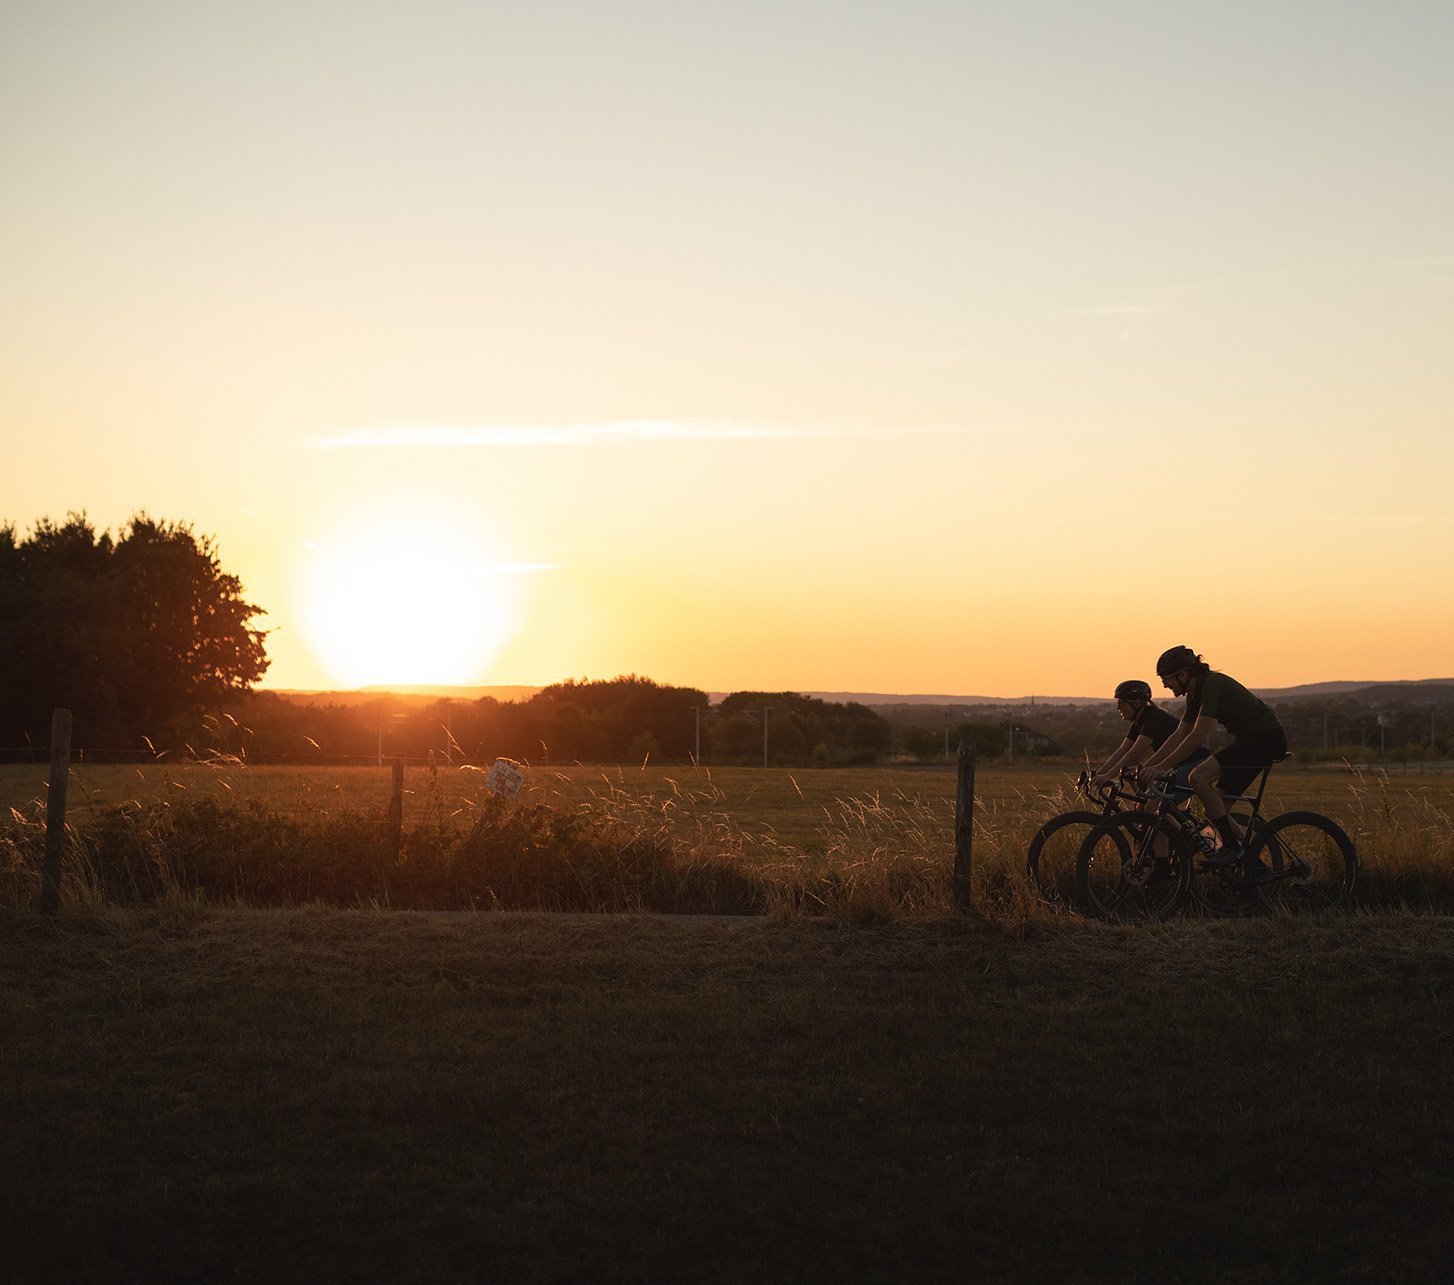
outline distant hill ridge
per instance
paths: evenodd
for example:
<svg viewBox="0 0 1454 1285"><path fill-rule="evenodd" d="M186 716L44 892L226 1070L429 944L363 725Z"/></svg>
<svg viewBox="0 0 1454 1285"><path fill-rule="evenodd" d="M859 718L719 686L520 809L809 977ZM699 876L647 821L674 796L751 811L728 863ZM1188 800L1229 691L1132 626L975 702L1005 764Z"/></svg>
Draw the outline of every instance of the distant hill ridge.
<svg viewBox="0 0 1454 1285"><path fill-rule="evenodd" d="M524 701L543 689L538 686L458 686L403 685L396 687L372 687L342 691L324 690L272 689L273 694L290 699L352 705L387 696L407 698L413 701L448 699L472 701L488 696L501 701ZM1017 706L1040 705L1090 705L1110 700L1109 692L1093 696L1069 696L1038 694L1013 697L977 695L909 694L833 691L808 691L801 694L830 702L857 703L871 707L922 705L937 707L983 705ZM1358 693L1369 699L1395 699L1417 694L1409 690L1422 687L1437 689L1454 687L1454 677L1407 680L1330 681L1275 689L1253 688L1254 692L1264 699L1276 701ZM708 693L713 703L720 702L729 692Z"/></svg>
<svg viewBox="0 0 1454 1285"><path fill-rule="evenodd" d="M853 701L873 707L915 705L1003 705L1008 706L1094 704L1111 699L1109 692L1094 696L1067 696L1040 694L1012 697L973 695L901 694L831 692L804 693L828 701ZM1279 701L1333 695L1375 693L1392 697L1408 693L1408 689L1423 687L1454 687L1454 678L1433 678L1417 680L1372 681L1331 681L1276 689L1253 688L1254 693L1266 700Z"/></svg>

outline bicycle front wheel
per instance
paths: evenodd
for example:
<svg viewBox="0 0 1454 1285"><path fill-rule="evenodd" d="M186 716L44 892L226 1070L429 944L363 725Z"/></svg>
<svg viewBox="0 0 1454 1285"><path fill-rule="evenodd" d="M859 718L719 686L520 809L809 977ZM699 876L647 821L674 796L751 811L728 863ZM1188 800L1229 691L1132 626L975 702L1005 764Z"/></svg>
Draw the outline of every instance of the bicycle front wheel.
<svg viewBox="0 0 1454 1285"><path fill-rule="evenodd" d="M1290 812L1271 819L1255 838L1249 851L1251 877L1257 880L1258 897L1267 906L1292 914L1317 913L1351 906L1357 880L1357 857L1352 841L1332 819L1313 812Z"/></svg>
<svg viewBox="0 0 1454 1285"><path fill-rule="evenodd" d="M1115 814L1099 822L1084 839L1077 857L1077 886L1081 908L1087 914L1110 922L1133 923L1162 919L1174 913L1186 895L1192 871L1186 845L1178 827L1169 819L1144 809Z"/></svg>
<svg viewBox="0 0 1454 1285"><path fill-rule="evenodd" d="M1103 819L1104 814L1083 810L1063 813L1046 822L1032 839L1028 849L1026 870L1029 881L1043 899L1051 904L1068 905L1073 902L1076 892L1076 862L1078 851L1089 830Z"/></svg>

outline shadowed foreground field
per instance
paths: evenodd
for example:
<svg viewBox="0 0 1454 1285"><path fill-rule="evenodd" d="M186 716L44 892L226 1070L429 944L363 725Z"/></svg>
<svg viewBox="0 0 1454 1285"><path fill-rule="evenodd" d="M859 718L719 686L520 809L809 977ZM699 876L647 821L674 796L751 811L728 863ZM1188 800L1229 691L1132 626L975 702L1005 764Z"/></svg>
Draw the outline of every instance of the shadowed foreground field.
<svg viewBox="0 0 1454 1285"><path fill-rule="evenodd" d="M451 916L315 909L255 911L177 908L67 912L56 922L0 911L0 1188L6 1276L19 1280L845 1279L1436 1279L1454 1251L1446 1210L1454 1189L1454 1103L1448 1090L1454 1018L1454 920L1405 914L1234 923L1188 922L1132 932L1059 920L998 929L969 920L852 925L822 920L685 921L637 916L491 914Z"/></svg>

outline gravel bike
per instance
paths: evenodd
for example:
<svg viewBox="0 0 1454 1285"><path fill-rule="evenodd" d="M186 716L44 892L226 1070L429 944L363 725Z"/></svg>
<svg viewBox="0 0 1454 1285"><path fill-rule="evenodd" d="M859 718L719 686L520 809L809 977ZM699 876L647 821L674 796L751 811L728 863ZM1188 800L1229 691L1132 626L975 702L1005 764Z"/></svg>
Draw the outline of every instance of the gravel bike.
<svg viewBox="0 0 1454 1285"><path fill-rule="evenodd" d="M1255 793L1223 796L1246 835L1246 852L1240 861L1228 866L1208 861L1221 850L1222 838L1198 808L1191 788L1167 783L1153 788L1156 807L1119 812L1101 819L1084 838L1077 856L1076 881L1081 910L1095 917L1122 923L1162 919L1191 901L1206 913L1227 915L1281 911L1296 915L1350 906L1357 881L1357 855L1351 840L1332 819L1310 811L1291 811L1266 819L1260 809L1271 767L1262 769Z"/></svg>

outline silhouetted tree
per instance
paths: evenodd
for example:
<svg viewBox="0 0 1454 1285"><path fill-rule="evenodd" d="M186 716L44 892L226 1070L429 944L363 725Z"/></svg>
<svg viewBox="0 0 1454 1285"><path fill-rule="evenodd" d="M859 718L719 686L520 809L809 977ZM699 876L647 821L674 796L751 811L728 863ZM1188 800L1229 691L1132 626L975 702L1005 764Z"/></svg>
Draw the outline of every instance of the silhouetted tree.
<svg viewBox="0 0 1454 1285"><path fill-rule="evenodd" d="M47 740L52 709L60 705L73 709L79 745L134 745L167 735L177 725L248 690L268 667L263 632L249 625L260 609L242 600L240 580L222 570L212 539L195 535L187 524L158 522L137 514L117 539L94 529L84 514L71 514L63 525L41 520L29 539L19 539L12 524L0 528L0 735L8 742Z"/></svg>

